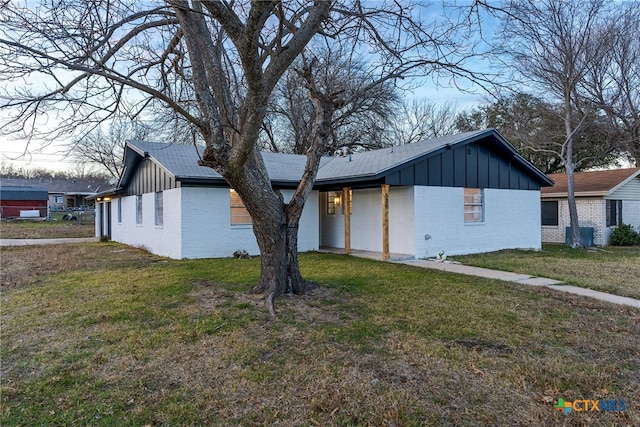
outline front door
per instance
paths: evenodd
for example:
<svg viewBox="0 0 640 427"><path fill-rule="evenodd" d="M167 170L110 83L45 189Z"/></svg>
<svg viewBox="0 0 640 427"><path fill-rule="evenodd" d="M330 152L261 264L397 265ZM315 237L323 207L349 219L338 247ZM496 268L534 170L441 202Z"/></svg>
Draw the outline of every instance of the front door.
<svg viewBox="0 0 640 427"><path fill-rule="evenodd" d="M105 205L106 213L105 218L106 222L105 227L106 225L106 233L110 238L111 236L111 202L106 202Z"/></svg>

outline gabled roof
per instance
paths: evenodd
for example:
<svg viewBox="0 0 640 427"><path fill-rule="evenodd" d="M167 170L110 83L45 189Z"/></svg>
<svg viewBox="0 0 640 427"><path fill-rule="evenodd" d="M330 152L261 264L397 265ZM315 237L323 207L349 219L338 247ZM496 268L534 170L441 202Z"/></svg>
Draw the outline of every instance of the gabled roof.
<svg viewBox="0 0 640 427"><path fill-rule="evenodd" d="M2 185L19 186L26 186L31 187L35 186L43 188L50 194L57 193L71 195L89 195L111 187L107 180L78 178L38 178L32 179L22 178L2 177Z"/></svg>
<svg viewBox="0 0 640 427"><path fill-rule="evenodd" d="M202 147L197 148L191 145L137 141L129 141L126 146L138 155L133 157L125 152L125 163L127 167L120 183L127 183L135 167L135 163L145 156L153 159L177 179L185 181L203 179L225 181L213 168L197 165L202 153ZM263 159L271 180L277 182L285 182L298 183L303 173L307 156L301 155L266 152L262 152ZM327 162L330 158L322 158L321 165Z"/></svg>
<svg viewBox="0 0 640 427"><path fill-rule="evenodd" d="M574 175L574 189L575 195L580 197L595 196L605 196L611 194L623 185L640 175L640 168L628 168L626 169L620 169L596 171L584 172L576 172ZM555 181L554 187L546 187L541 190L541 196L545 198L558 197L567 197L568 187L566 174L562 173L558 174L552 174L548 176Z"/></svg>
<svg viewBox="0 0 640 427"><path fill-rule="evenodd" d="M6 185L3 182L0 186L0 200L10 200L14 201L23 200L35 200L48 201L48 196L47 189L43 187L20 186Z"/></svg>
<svg viewBox="0 0 640 427"><path fill-rule="evenodd" d="M343 157L335 157L318 172L318 181L340 178L350 178L374 176L406 163L449 145L452 146L463 141L469 141L487 132L485 130L469 132L408 144L353 154Z"/></svg>
<svg viewBox="0 0 640 427"><path fill-rule="evenodd" d="M544 186L553 184L546 176L525 159L520 156L515 148L509 144L495 129L491 128L485 130L468 132L421 141L415 143L358 153L343 157L334 158L318 171L317 183L339 179L343 181L372 177L379 177L403 166L434 155L445 150L472 143L485 138L492 138L494 149L504 152Z"/></svg>
<svg viewBox="0 0 640 427"><path fill-rule="evenodd" d="M437 154L443 151L486 139L491 141L492 149L502 153L541 185L552 185L551 180L518 154L516 150L493 128L480 131L468 132L410 144L357 153L342 157L322 157L318 172L316 184L325 188L347 182L363 184L374 182L400 168ZM125 170L119 182L121 188L127 185L134 173L137 165L143 158L150 158L179 181L206 182L213 184L225 183L223 177L211 168L197 165L203 149L190 145L137 141L129 141L126 146L125 155ZM298 184L306 163L306 156L302 155L262 152L266 168L274 185Z"/></svg>

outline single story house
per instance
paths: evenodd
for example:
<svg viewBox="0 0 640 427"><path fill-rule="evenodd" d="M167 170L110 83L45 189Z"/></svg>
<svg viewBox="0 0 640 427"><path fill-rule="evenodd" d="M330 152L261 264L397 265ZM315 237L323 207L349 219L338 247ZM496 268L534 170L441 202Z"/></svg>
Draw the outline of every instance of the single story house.
<svg viewBox="0 0 640 427"><path fill-rule="evenodd" d="M385 260L391 253L420 258L434 256L443 251L449 255L483 252L511 248L540 248L540 187L552 185L552 181L528 162L494 129L488 129L339 157L322 158L315 185L304 208L299 231L299 251L307 251L327 247L380 252ZM215 170L197 165L198 155L193 146L132 141L126 144L124 158L125 168L117 187L97 195L96 236L109 235L112 240L145 248L154 253L174 258L229 257L235 250L243 249L252 254L259 253L249 217L240 198ZM262 152L274 188L281 189L285 197L290 197L298 183L307 157L299 155Z"/></svg>
<svg viewBox="0 0 640 427"><path fill-rule="evenodd" d="M0 218L47 218L48 212L48 197L47 190L42 187L20 186L6 185L4 179L0 187Z"/></svg>
<svg viewBox="0 0 640 427"><path fill-rule="evenodd" d="M87 198L94 195L98 192L110 188L112 185L106 180L91 178L70 178L60 177L36 178L30 179L26 178L2 177L3 184L14 186L34 186L45 188L48 193L49 207L50 211L80 210L78 209L92 209L94 204L93 200Z"/></svg>
<svg viewBox="0 0 640 427"><path fill-rule="evenodd" d="M593 230L587 230L588 237L592 237L593 244L599 246L608 246L611 233L614 227L620 224L629 224L640 228L640 168L621 169L584 172L578 172L574 174L574 190L580 227ZM570 224L567 196L567 174L553 174L548 176L555 182L555 186L542 188L541 195L542 241L546 243L564 243L566 239L566 229Z"/></svg>

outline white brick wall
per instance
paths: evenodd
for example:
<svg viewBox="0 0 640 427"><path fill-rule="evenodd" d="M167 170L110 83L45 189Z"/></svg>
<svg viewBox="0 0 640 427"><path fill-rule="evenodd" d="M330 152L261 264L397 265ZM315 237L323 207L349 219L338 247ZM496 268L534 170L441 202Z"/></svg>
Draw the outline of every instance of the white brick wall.
<svg viewBox="0 0 640 427"><path fill-rule="evenodd" d="M136 224L136 196L122 197L122 222L118 223L117 210L117 199L112 201L112 240L133 246L143 248L153 253L160 255L178 259L182 257L181 236L181 212L179 208L181 201L181 189L175 189L163 191L163 226L155 226L155 193L142 194L142 224Z"/></svg>
<svg viewBox="0 0 640 427"><path fill-rule="evenodd" d="M449 255L476 253L515 248L536 249L541 248L540 233L540 193L536 191L484 189L484 223L464 223L463 188L435 187L424 187L416 186L415 190L415 237L416 257L434 257L442 250ZM428 234L432 237L427 241L424 234Z"/></svg>
<svg viewBox="0 0 640 427"><path fill-rule="evenodd" d="M414 255L416 252L415 239L411 237L415 235L414 228L415 217L414 198L414 186L408 187L391 187L389 194L389 244L391 253L406 254L410 254Z"/></svg>
<svg viewBox="0 0 640 427"><path fill-rule="evenodd" d="M142 225L136 225L136 196L122 197L122 223L117 223L117 201L112 202L112 240L146 249L153 253L178 259L189 258L230 257L236 249L244 249L254 255L260 254L251 225L231 226L230 221L229 190L224 188L196 188L184 187L163 192L164 213L162 226L155 226L153 193L143 194L143 218ZM298 247L300 251L317 250L319 246L318 219L318 192L314 191L310 195L301 218ZM291 197L293 191L283 191L286 200Z"/></svg>
<svg viewBox="0 0 640 427"><path fill-rule="evenodd" d="M540 248L540 213L539 192L514 190L485 190L485 221L480 224L464 224L463 188L414 186L416 187L390 187L390 253L413 254L417 257L431 257L443 250L448 254L476 253L511 248ZM351 219L351 249L367 250L380 252L382 248L381 189L353 190L353 213ZM344 218L339 207L335 215L326 215L324 205L321 214L321 246L344 247ZM326 194L322 194L322 204L326 204ZM430 240L425 240L425 234L431 235Z"/></svg>

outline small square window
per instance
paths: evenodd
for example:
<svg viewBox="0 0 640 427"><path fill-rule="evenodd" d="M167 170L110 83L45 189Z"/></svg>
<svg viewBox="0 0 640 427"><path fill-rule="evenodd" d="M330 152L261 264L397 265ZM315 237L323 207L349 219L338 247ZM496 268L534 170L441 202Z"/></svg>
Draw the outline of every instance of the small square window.
<svg viewBox="0 0 640 427"><path fill-rule="evenodd" d="M483 214L484 200L482 189L476 188L464 188L464 222L468 223L477 222L483 222L484 218Z"/></svg>

